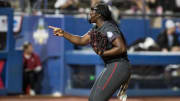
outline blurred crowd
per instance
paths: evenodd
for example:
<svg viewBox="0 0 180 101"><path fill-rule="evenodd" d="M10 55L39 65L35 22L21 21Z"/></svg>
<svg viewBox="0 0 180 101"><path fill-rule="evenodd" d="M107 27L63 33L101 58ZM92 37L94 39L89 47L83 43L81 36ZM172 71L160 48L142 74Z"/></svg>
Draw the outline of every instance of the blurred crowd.
<svg viewBox="0 0 180 101"><path fill-rule="evenodd" d="M136 39L137 40L133 42L129 47L129 52L140 51L154 51L171 52L180 52L180 26L179 22L174 22L173 20L169 19L165 22L165 29L159 33L158 34L158 35L156 39L150 38L152 37L147 37Z"/></svg>
<svg viewBox="0 0 180 101"><path fill-rule="evenodd" d="M180 11L180 0L0 0L1 1L6 1L10 3L12 7L16 9L17 10L25 12L29 10L27 9L33 9L37 10L42 9L49 9L53 10L56 9L68 11L86 12L88 8L92 7L93 6L97 3L100 2L104 2L110 5L114 8L118 9L119 14L120 13L135 14L137 13L138 14L144 13L149 14L153 13L158 14L169 14L176 13Z"/></svg>

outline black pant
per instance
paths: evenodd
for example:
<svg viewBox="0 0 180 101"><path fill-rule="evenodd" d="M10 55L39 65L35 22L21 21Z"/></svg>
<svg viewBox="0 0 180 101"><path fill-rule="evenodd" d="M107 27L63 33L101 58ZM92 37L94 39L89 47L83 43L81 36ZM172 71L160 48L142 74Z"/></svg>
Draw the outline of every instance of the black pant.
<svg viewBox="0 0 180 101"><path fill-rule="evenodd" d="M89 101L108 101L111 97L120 87L123 83L127 82L127 80L128 80L131 73L130 72L130 67L131 67L129 62L127 60L121 59L123 60L120 60L116 62L110 63L105 65L105 67L95 82L91 90L90 97L89 96Z"/></svg>
<svg viewBox="0 0 180 101"><path fill-rule="evenodd" d="M31 89L35 90L36 94L40 94L41 90L41 86L42 74L42 70L41 72L37 72L32 71L28 72L24 72L23 83L23 91L25 95L26 91L26 90L29 85Z"/></svg>

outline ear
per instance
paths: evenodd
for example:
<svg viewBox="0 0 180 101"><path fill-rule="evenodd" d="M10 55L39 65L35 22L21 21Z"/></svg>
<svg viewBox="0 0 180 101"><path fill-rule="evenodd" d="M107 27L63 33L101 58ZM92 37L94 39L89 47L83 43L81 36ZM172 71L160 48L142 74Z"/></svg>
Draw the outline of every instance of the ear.
<svg viewBox="0 0 180 101"><path fill-rule="evenodd" d="M101 15L97 13L96 13L95 17L96 19L100 17Z"/></svg>

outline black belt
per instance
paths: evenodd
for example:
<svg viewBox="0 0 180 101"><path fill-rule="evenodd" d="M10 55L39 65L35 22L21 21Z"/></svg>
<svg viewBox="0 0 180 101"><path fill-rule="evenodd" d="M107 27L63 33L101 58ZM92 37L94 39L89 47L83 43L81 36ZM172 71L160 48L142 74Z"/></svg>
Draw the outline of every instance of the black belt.
<svg viewBox="0 0 180 101"><path fill-rule="evenodd" d="M107 64L120 61L125 60L125 61L129 61L127 57L118 57L120 58L107 59L108 60L104 59L103 59L105 64Z"/></svg>

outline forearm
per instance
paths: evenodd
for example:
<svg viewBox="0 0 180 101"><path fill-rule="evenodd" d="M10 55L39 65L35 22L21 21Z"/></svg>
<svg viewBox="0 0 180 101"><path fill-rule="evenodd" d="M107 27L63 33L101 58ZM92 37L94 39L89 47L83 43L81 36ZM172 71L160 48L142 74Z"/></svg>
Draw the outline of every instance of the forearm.
<svg viewBox="0 0 180 101"><path fill-rule="evenodd" d="M76 45L84 45L81 40L82 40L82 37L77 35L73 35L67 32L64 32L64 38L65 38L71 42L72 43Z"/></svg>
<svg viewBox="0 0 180 101"><path fill-rule="evenodd" d="M119 55L127 51L126 50L124 47L123 49L119 47L115 47L109 50L104 51L102 55L104 57L114 56Z"/></svg>
<svg viewBox="0 0 180 101"><path fill-rule="evenodd" d="M81 38L81 36L73 35L67 32L66 32L60 28L55 27L51 26L48 27L51 29L53 29L53 32L55 36L63 37L70 41L72 43L78 45L87 45L89 43L90 37L88 34L88 33L83 35Z"/></svg>

